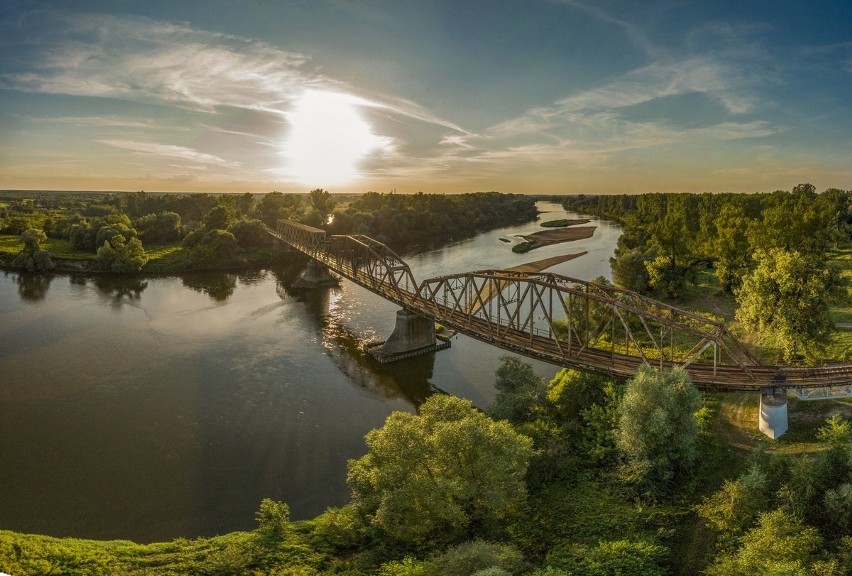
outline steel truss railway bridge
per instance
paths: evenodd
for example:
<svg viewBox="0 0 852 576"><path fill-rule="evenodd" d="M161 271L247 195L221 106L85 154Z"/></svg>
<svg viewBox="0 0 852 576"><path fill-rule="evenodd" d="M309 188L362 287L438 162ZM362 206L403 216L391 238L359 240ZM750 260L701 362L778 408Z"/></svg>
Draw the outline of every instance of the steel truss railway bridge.
<svg viewBox="0 0 852 576"><path fill-rule="evenodd" d="M434 323L515 353L558 365L620 378L630 378L643 364L661 368L681 367L687 371L698 388L711 391L760 391L768 411L785 389L804 399L851 396L852 392L852 365L828 365L815 367L763 366L717 321L622 289L550 273L530 273L490 270L453 274L416 281L408 265L386 245L364 235L326 235L325 231L282 219L270 233L334 272L400 306L396 330L385 346L388 354L405 356L434 344ZM784 399L784 426L786 430L786 403Z"/></svg>

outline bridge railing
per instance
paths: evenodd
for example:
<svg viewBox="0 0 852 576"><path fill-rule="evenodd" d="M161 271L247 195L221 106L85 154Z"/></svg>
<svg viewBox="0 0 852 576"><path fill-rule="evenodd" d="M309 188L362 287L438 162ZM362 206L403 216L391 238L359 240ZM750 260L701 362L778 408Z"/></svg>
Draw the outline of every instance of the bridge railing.
<svg viewBox="0 0 852 576"><path fill-rule="evenodd" d="M416 295L418 286L408 266L402 258L385 245L366 236L358 235L337 235L327 236L323 230L287 220L278 220L275 236L296 248L340 274L398 304L405 305Z"/></svg>
<svg viewBox="0 0 852 576"><path fill-rule="evenodd" d="M366 236L327 236L323 230L288 221L279 221L275 231L269 232L347 278L385 298L471 336L518 353L555 363L629 378L643 363L663 367L684 366L699 387L718 390L758 390L765 387L806 388L849 386L852 381L852 364L808 368L761 365L718 321L615 287L547 273L528 273L491 270L449 275L416 282L407 264L387 246Z"/></svg>
<svg viewBox="0 0 852 576"><path fill-rule="evenodd" d="M497 341L509 340L545 350L551 359L563 363L604 363L609 371L632 373L643 363L661 366L694 366L693 371L708 371L701 366L709 366L711 377L716 377L716 367L723 363L735 365L747 380L753 380L749 369L758 363L735 341L721 324L711 319L656 302L622 290L557 275L487 270L428 279L421 284L417 300L425 303L426 310L441 321L456 326L477 326L480 338Z"/></svg>

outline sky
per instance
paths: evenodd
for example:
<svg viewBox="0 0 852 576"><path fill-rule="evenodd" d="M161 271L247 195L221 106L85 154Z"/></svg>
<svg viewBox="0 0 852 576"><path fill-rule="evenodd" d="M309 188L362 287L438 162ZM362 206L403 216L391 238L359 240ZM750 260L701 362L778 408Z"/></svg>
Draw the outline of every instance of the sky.
<svg viewBox="0 0 852 576"><path fill-rule="evenodd" d="M342 192L450 193L484 191L538 194L681 192L769 192L809 181L819 189L852 187L852 2L845 0L622 1L592 0L307 1L82 0L63 2L5 0L0 8L0 189L244 192L304 192L316 188Z"/></svg>

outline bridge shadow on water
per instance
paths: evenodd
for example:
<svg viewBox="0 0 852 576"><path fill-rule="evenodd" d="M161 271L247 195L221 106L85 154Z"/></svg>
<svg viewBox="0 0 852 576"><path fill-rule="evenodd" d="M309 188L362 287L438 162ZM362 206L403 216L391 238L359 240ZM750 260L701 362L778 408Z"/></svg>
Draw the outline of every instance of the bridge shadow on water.
<svg viewBox="0 0 852 576"><path fill-rule="evenodd" d="M291 285L303 270L304 266L287 266L273 272L277 280L276 291L283 300L295 300L303 305L318 334L318 340L329 358L354 386L381 397L402 399L417 407L437 390L430 381L433 376L435 352L411 358L399 363L382 364L367 353L366 348L376 337L372 334L359 334L354 332L345 324L342 315L334 311L333 301L342 289L335 287L307 288L296 288Z"/></svg>

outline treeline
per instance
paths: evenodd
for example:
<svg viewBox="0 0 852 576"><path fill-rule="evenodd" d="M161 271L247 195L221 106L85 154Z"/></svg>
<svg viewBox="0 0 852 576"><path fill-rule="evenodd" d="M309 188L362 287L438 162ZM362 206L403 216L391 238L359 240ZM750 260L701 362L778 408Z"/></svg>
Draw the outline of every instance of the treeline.
<svg viewBox="0 0 852 576"><path fill-rule="evenodd" d="M534 199L521 195L492 192L451 195L417 193L408 195L368 192L342 210L336 211L327 231L334 234L362 234L370 236L394 248L403 249L415 246L433 246L470 237L487 230L524 223L535 219L538 213Z"/></svg>
<svg viewBox="0 0 852 576"><path fill-rule="evenodd" d="M563 200L566 209L619 221L624 230L611 263L614 282L624 288L670 300L678 300L695 281L697 272L708 267L713 270L723 290L736 296L738 305L737 318L752 330L768 335L782 350L786 360L813 353L824 343L832 327L828 311L830 302L845 298L842 276L828 263L832 250L848 245L852 228L851 191L829 189L819 194L811 184L800 184L791 191L779 191L769 194L655 194L599 196L573 196Z"/></svg>
<svg viewBox="0 0 852 576"><path fill-rule="evenodd" d="M274 192L264 195L153 194L142 191L128 194L82 195L68 194L19 199L14 196L0 206L0 234L21 236L24 248L12 264L32 270L51 269L53 262L42 246L42 239L66 240L77 254L91 254L101 270L115 272L171 272L186 270L228 268L261 263L281 257L281 247L274 246L265 226L274 228L278 219L292 219L327 229L330 234L366 234L400 250L418 246L433 246L474 235L485 230L528 221L537 217L535 202L528 197L494 192L453 195L423 194L407 195L368 193L339 207L329 192L317 188L306 194L285 194ZM145 248L177 248L146 267L149 258Z"/></svg>
<svg viewBox="0 0 852 576"><path fill-rule="evenodd" d="M338 574L392 576L662 576L668 574L841 576L852 571L852 423L837 416L826 421L814 439L820 450L811 455L768 454L760 449L748 457L708 434L714 403L701 396L682 369L664 373L647 367L625 384L565 369L549 383L518 359L504 358L496 375L497 396L485 411L475 409L469 401L441 394L430 397L416 413L396 412L366 437L367 454L349 462L347 481L352 490L352 502L307 521L291 522L287 505L267 500L261 502L255 530L218 537L147 545L55 539L0 532L0 571L12 574L93 574L149 572L167 574Z"/></svg>
<svg viewBox="0 0 852 576"><path fill-rule="evenodd" d="M42 195L35 199L12 200L0 214L0 234L20 234L27 239L23 253L43 254L42 241L49 239L66 240L75 255L91 253L98 269L116 273L139 272L149 260L146 247L157 249L168 247L170 256L145 269L151 272L170 272L182 270L226 268L266 261L274 257L274 247L262 221L289 216L301 201L278 194L271 194L257 201L254 195L152 194L141 191L129 194L85 195L65 193L46 198ZM37 264L45 259L31 258ZM36 270L48 267L36 265Z"/></svg>

